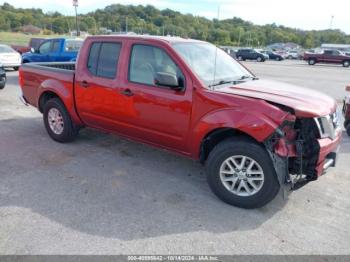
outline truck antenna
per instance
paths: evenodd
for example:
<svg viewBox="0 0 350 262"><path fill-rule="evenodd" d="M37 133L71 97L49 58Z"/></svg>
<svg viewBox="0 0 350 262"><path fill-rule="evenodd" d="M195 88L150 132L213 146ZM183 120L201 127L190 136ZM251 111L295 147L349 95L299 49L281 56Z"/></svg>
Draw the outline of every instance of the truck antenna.
<svg viewBox="0 0 350 262"><path fill-rule="evenodd" d="M214 90L214 87L216 78L216 74L217 60L217 56L218 48L216 44L215 54L214 65L213 81L211 86L211 90ZM220 5L218 5L217 21L219 24L220 10Z"/></svg>

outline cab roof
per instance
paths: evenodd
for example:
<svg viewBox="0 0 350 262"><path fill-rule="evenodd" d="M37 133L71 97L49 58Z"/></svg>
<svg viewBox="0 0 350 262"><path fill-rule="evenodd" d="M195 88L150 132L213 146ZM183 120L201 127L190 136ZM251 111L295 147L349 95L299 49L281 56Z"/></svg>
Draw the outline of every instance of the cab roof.
<svg viewBox="0 0 350 262"><path fill-rule="evenodd" d="M87 39L124 39L143 40L153 40L157 41L166 42L170 44L175 43L181 42L188 43L205 43L205 42L198 40L186 38L169 36L165 36L145 35L97 35L95 36L88 36Z"/></svg>

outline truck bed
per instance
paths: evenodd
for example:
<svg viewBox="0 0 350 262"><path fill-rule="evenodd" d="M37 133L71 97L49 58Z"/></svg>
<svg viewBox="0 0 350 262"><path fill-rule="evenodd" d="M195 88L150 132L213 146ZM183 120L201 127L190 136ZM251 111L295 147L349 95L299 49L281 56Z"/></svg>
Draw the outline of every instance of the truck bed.
<svg viewBox="0 0 350 262"><path fill-rule="evenodd" d="M49 63L27 63L22 65L20 69L20 81L22 81L23 96L28 103L38 108L38 103L39 93L41 93L43 89L49 88L56 86L65 86L66 90L70 90L72 92L74 87L75 63L73 62L53 62Z"/></svg>

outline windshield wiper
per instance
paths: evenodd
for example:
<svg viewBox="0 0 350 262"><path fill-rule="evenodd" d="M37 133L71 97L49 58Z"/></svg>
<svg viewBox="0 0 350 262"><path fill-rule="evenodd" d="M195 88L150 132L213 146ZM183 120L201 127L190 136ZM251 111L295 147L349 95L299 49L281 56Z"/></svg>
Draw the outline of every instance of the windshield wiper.
<svg viewBox="0 0 350 262"><path fill-rule="evenodd" d="M209 87L213 87L226 84L233 83L231 84L236 84L245 80L249 78L253 80L258 80L259 78L252 76L248 75L244 75L239 78L234 80L222 80L216 83L209 85Z"/></svg>
<svg viewBox="0 0 350 262"><path fill-rule="evenodd" d="M253 76L247 75L243 75L242 77L241 75L241 79L240 77L238 81L240 80L244 80L250 78L253 80L257 80L260 78Z"/></svg>
<svg viewBox="0 0 350 262"><path fill-rule="evenodd" d="M224 81L226 80L222 80L218 82L210 85L208 86L211 87L227 84L232 83L236 83L236 80L228 80Z"/></svg>

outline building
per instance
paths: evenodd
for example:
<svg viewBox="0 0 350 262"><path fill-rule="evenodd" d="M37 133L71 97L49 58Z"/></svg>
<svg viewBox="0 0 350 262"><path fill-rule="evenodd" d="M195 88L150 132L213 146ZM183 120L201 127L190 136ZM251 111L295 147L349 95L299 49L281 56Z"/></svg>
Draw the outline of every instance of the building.
<svg viewBox="0 0 350 262"><path fill-rule="evenodd" d="M329 43L325 43L321 45L321 49L329 49L340 50L346 52L350 52L350 44L335 44Z"/></svg>

